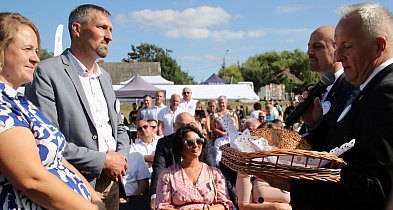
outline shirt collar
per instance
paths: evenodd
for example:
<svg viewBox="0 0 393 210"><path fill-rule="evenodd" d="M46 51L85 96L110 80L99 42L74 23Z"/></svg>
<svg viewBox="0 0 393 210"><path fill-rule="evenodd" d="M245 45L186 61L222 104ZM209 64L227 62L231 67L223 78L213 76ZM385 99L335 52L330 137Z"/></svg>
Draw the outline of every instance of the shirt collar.
<svg viewBox="0 0 393 210"><path fill-rule="evenodd" d="M20 90L16 90L6 84L1 81L0 82L0 88L3 93L9 97L14 98L16 98L18 96L24 96L24 93L20 92Z"/></svg>
<svg viewBox="0 0 393 210"><path fill-rule="evenodd" d="M366 86L371 80L371 79L375 77L375 75L376 75L386 67L391 64L393 63L393 58L391 58L389 59L380 65L370 74L368 78L364 83L359 86L361 91L362 90L366 87Z"/></svg>
<svg viewBox="0 0 393 210"><path fill-rule="evenodd" d="M65 52L73 63L75 68L76 73L81 76L84 77L99 77L102 73L101 69L100 69L99 65L95 64L96 66L96 71L91 75L89 75L89 74L86 67L75 57L69 49Z"/></svg>

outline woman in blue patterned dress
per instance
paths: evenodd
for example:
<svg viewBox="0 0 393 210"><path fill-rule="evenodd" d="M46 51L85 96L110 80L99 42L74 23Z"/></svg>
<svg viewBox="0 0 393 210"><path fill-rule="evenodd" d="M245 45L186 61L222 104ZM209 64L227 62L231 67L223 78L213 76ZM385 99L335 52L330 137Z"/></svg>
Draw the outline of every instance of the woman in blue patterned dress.
<svg viewBox="0 0 393 210"><path fill-rule="evenodd" d="M32 80L35 68L39 61L40 39L38 31L34 24L19 14L2 12L0 16L0 209L105 209L104 205L92 188L79 172L61 156L66 143L63 135L36 107L17 91L18 87Z"/></svg>

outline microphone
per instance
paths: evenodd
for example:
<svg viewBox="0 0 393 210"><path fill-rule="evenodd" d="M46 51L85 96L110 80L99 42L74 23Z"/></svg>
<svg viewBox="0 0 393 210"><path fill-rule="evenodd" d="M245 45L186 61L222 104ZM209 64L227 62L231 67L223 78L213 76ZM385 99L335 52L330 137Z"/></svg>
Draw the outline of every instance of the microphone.
<svg viewBox="0 0 393 210"><path fill-rule="evenodd" d="M307 98L304 102L299 104L290 114L286 120L285 123L288 127L294 124L301 116L313 102L315 98L320 96L320 95L326 91L327 86L328 86L334 83L335 79L334 73L330 72L326 72L322 77L320 81L313 87L309 93Z"/></svg>

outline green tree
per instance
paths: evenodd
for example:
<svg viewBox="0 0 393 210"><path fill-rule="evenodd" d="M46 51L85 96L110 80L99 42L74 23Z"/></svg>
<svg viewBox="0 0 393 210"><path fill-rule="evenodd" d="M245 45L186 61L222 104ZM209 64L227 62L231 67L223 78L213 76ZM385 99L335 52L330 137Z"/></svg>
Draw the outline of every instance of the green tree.
<svg viewBox="0 0 393 210"><path fill-rule="evenodd" d="M186 72L182 71L180 66L177 64L176 60L169 55L174 51L166 49L165 50L153 44L141 43L139 46L131 45L131 49L132 51L128 53L128 58L125 58L121 61L128 62L128 60L132 59L139 62L160 62L160 63L163 78L173 81L176 84L196 84L193 77Z"/></svg>
<svg viewBox="0 0 393 210"><path fill-rule="evenodd" d="M53 52L50 52L45 49L41 49L40 56L39 55L40 60L45 60L45 59L53 57Z"/></svg>
<svg viewBox="0 0 393 210"><path fill-rule="evenodd" d="M233 65L229 66L224 69L219 70L218 75L219 76L225 80L232 83L236 83L242 81L244 81L242 74L240 70L240 66L239 64L237 65Z"/></svg>
<svg viewBox="0 0 393 210"><path fill-rule="evenodd" d="M309 71L308 64L308 56L303 52L299 50L295 50L292 52L288 51L284 51L280 52L272 51L257 55L251 57L247 59L243 66L240 70L243 76L244 80L248 81L252 81L254 84L255 91L258 91L260 87L267 85L271 83L279 84L283 84L290 88L294 93L299 93L305 89L303 88L309 84L315 84L315 79L319 77L316 73ZM305 83L297 84L289 78L285 71L289 68L289 72L297 77Z"/></svg>

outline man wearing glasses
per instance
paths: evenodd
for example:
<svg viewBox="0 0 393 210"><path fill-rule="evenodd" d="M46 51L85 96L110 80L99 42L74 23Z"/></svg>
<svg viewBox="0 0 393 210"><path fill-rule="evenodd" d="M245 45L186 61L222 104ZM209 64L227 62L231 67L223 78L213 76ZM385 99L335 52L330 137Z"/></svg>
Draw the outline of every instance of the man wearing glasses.
<svg viewBox="0 0 393 210"><path fill-rule="evenodd" d="M197 100L195 100L191 98L192 94L191 88L185 87L182 92L183 97L180 102L179 106L184 110L194 116L195 112L195 111Z"/></svg>
<svg viewBox="0 0 393 210"><path fill-rule="evenodd" d="M153 164L155 149L156 151L157 140L154 139L154 134L152 129L148 122L144 120L141 120L137 122L137 131L138 139L136 139L134 143L130 145L130 154L134 152L137 152L143 155L145 161L148 167L150 174L152 171L152 162Z"/></svg>

